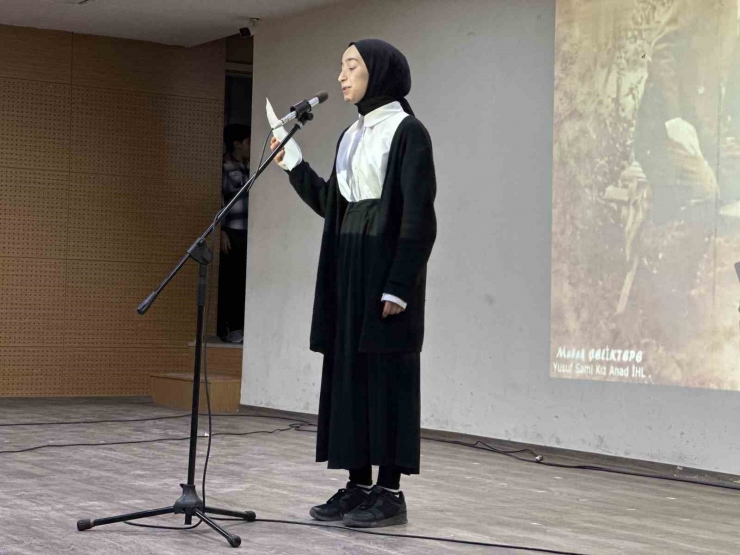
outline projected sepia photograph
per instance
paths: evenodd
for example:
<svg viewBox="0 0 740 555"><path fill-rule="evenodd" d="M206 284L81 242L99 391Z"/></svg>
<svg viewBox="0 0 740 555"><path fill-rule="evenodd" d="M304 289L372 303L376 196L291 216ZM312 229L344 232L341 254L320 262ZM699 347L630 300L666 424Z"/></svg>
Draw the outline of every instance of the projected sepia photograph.
<svg viewBox="0 0 740 555"><path fill-rule="evenodd" d="M558 0L556 21L555 102L554 124L551 377L672 385L733 390L740 390L740 282L733 265L740 260L740 71L739 1L730 0Z"/></svg>

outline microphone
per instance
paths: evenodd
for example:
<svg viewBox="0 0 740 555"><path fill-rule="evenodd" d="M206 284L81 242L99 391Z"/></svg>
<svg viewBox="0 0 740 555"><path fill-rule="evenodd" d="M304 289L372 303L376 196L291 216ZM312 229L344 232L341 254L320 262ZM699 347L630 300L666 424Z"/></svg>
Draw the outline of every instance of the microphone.
<svg viewBox="0 0 740 555"><path fill-rule="evenodd" d="M311 111L312 108L324 102L328 99L328 93L325 91L320 91L317 95L309 100L304 100L295 105L290 108L290 113L278 121L272 128L274 130L282 127L306 113Z"/></svg>

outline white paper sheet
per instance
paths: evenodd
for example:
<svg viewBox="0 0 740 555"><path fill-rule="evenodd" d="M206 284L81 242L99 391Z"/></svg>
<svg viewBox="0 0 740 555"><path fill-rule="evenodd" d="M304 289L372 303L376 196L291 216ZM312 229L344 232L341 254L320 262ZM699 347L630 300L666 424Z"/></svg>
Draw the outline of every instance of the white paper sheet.
<svg viewBox="0 0 740 555"><path fill-rule="evenodd" d="M302 161L302 153L299 146L293 138L290 142L285 145L285 155L283 161L278 165L289 172ZM266 99L266 112L268 121L271 128L279 121L269 100L270 99ZM273 130L273 134L278 140L282 141L288 134L284 127Z"/></svg>

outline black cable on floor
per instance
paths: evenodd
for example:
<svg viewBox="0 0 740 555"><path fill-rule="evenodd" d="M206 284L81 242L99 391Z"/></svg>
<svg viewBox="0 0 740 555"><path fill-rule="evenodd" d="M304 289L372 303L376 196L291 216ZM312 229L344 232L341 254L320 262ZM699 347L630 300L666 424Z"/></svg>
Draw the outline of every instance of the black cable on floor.
<svg viewBox="0 0 740 555"><path fill-rule="evenodd" d="M265 519L257 518L255 522L271 523L292 525L310 527L325 528L347 532L360 533L368 535L423 540L464 545L489 547L538 553L542 553L554 555L586 555L588 554L566 551L554 550L543 548L528 547L509 544L504 544L447 538L432 536L405 534L398 534L372 531L358 528L353 528L341 526L308 522L272 519ZM239 519L215 519L220 520L242 521Z"/></svg>
<svg viewBox="0 0 740 555"><path fill-rule="evenodd" d="M493 447L482 441L477 441L473 444L456 440L448 440L421 436L421 439L428 441L443 443L481 449L504 455L513 455L521 453L529 453L534 457L541 457L531 449L527 448L516 450L504 450ZM527 460L515 457L519 460L527 462Z"/></svg>
<svg viewBox="0 0 740 555"><path fill-rule="evenodd" d="M115 423L138 422L142 422L163 420L178 419L190 416L190 412L188 414L153 417L133 419L108 419L104 420L70 421L42 422L1 423L0 427L12 427L35 426L71 425L90 424Z"/></svg>
<svg viewBox="0 0 740 555"><path fill-rule="evenodd" d="M73 421L31 422L9 423L0 424L0 427L46 426L61 425L76 425L87 424L144 422L183 418L190 417L192 413L184 413L186 414L155 417L150 417L134 419L116 419ZM282 420L301 423L307 425L313 425L312 423L294 418L265 415L235 414L213 414L213 418L256 418ZM199 413L199 416L207 416L207 413Z"/></svg>
<svg viewBox="0 0 740 555"><path fill-rule="evenodd" d="M154 525L149 525L135 522L131 521L123 521L123 523L132 526L151 529L170 530L191 530L197 528L203 522L200 518L197 523L193 525L189 526L178 527L174 526Z"/></svg>
<svg viewBox="0 0 740 555"><path fill-rule="evenodd" d="M433 536L387 533L327 524L275 519L264 519L258 518L253 522L280 524L330 529L339 531L385 537L391 537L407 539L414 539L454 544L495 548L554 555L588 555L582 553L516 545L468 540L463 540ZM203 521L199 520L195 525L184 527L149 525L137 523L130 521L124 521L124 524L145 528L169 530L190 530L198 527ZM244 522L244 519L230 518L220 518L210 517L214 521Z"/></svg>
<svg viewBox="0 0 740 555"><path fill-rule="evenodd" d="M482 441L471 443L427 437L422 437L423 440L454 445L486 451L511 457L521 462L569 470L583 470L676 482L735 491L740 491L740 486L702 481L686 478L665 476L589 465L573 465L549 462L530 449L507 451L495 448ZM178 438L156 438L148 440L139 440L115 442L58 444L47 444L16 450L1 450L0 455L7 454L15 454L50 448L81 447L96 447L138 444L189 440L189 436ZM315 429L305 429L305 427L315 427L315 424L304 421L294 421L289 427L270 430L262 430L243 433L235 432L217 432L210 437L225 436L243 436L257 434L272 434L292 430L300 432L315 433ZM271 418L285 420L293 420L288 418L259 415L235 415L213 415L218 417ZM534 455L536 459L530 460L515 455L523 452L528 452ZM144 421L148 419L128 420L122 421ZM31 422L17 425L33 425Z"/></svg>
<svg viewBox="0 0 740 555"><path fill-rule="evenodd" d="M206 338L207 334L208 318L210 310L210 303L212 302L213 290L212 292L214 282L211 278L211 272L207 272L205 277L206 281L206 296L204 310L204 319L201 337L199 338L202 345L201 362L202 362L207 403L207 419L208 424L207 443L207 449L202 477L201 492L202 501L205 508L206 504L206 480L208 464L211 450L213 433L212 430L212 423L213 417L211 404L210 385L208 378L207 358L208 346ZM214 226L214 231L211 235L211 244L210 249L213 253L215 228ZM208 287L208 280L211 280L211 287ZM220 213L214 219L214 224L218 216ZM199 408L194 408L191 410L199 410ZM203 520L201 519L198 524Z"/></svg>
<svg viewBox="0 0 740 555"><path fill-rule="evenodd" d="M710 483L673 477L666 477L635 472L614 470L601 467L585 465L570 465L545 462L539 454L534 461L515 456L516 453L527 452L534 454L530 449L507 451L499 450L481 441L470 443L426 437L421 439L482 450L512 457L519 461L566 469L574 469L598 471L647 478L651 478L733 490L738 491L740 487ZM372 535L426 540L477 546L492 547L556 555L584 555L578 553L520 546L445 538L430 536L395 534L367 531L367 530L296 521L268 519L256 519L260 522L330 528ZM46 448L91 447L142 444L170 441L190 441L190 436L178 438L158 438L147 440L95 443L57 444L44 445L18 450L0 451L0 454L22 453ZM220 436L246 436L260 434L273 434L291 430L315 433L315 430L305 430L304 426L315 426L305 422L295 422L285 428L244 432L222 432L210 434L209 438ZM195 525L183 527L148 525L128 521L123 523L133 526L148 528L170 530L189 530L198 527L203 520L199 520ZM216 520L244 522L240 519L213 518ZM227 415L229 416L262 417L254 415Z"/></svg>
<svg viewBox="0 0 740 555"><path fill-rule="evenodd" d="M191 439L188 437L181 437L177 438L157 438L146 440L139 440L112 442L90 443L50 444L41 445L15 450L4 450L0 451L0 455L7 454L18 454L50 448L88 447L99 447L125 445L144 444L163 442L180 441L185 441Z"/></svg>
<svg viewBox="0 0 740 555"><path fill-rule="evenodd" d="M147 440L137 440L114 442L86 443L56 444L47 444L16 450L4 450L0 451L0 455L5 454L17 454L49 448L88 447L99 447L125 445L146 444L162 442L189 441L191 437L166 438L155 438ZM212 434L212 437L227 436L244 436L262 434L273 434L281 432L295 430L304 424L296 423L286 428L281 428L270 430L261 430L246 432L219 432Z"/></svg>
<svg viewBox="0 0 740 555"><path fill-rule="evenodd" d="M507 451L495 448L482 441L470 443L426 437L422 437L423 440L454 445L486 451L511 457L521 462L569 470L583 470L676 482L735 491L740 491L740 486L695 480L687 478L664 476L653 474L613 469L590 465L572 465L548 462L540 455L529 449ZM79 447L96 447L178 441L188 441L190 436L178 438L156 438L148 440L141 440L114 442L94 443L49 444L16 450L1 450L0 455L7 454L15 454L50 448ZM294 421L289 427L266 431L264 430L242 433L219 432L211 435L215 437L223 435L228 436L242 436L256 434L272 434L292 430L300 432L315 433L315 429L305 429L305 427L315 427L315 424L303 421ZM231 417L262 418L288 420L293 419L260 415L235 415L213 415L217 417ZM536 456L532 461L515 455L521 452L529 452ZM31 422L17 425L33 425Z"/></svg>
<svg viewBox="0 0 740 555"><path fill-rule="evenodd" d="M482 441L472 443L421 436L423 440L477 449L511 457L521 462L531 463L563 469L574 470L583 470L654 479L740 491L740 486L735 486L685 478L658 475L633 471L613 469L592 465L573 465L546 461L543 456L528 448L516 450L505 450L494 447ZM186 414L132 419L115 419L47 422L25 422L0 424L0 428L6 427L69 425L78 425L112 423L133 423L177 419L191 417L190 412ZM133 444L142 442L153 443L161 441L178 441L190 438L163 438L159 439L125 442L113 442L93 444L53 444L33 447L29 449L0 451L1 454L19 453L41 449L48 447L65 447L121 445ZM212 418L258 418L290 421L302 425L293 427L294 431L312 433L316 430L304 429L304 426L314 427L314 423L294 418L266 415L230 414L213 414ZM514 456L521 453L529 453L535 458L531 460ZM288 429L279 429L284 432ZM209 413L201 413L205 416Z"/></svg>
<svg viewBox="0 0 740 555"><path fill-rule="evenodd" d="M542 455L538 455L530 449L507 451L495 448L482 441L478 441L474 444L451 440L423 437L421 438L427 441L452 444L508 456L520 462L570 470L582 470L653 479L683 483L736 491L740 491L740 486L702 481L679 477L663 476L655 474L643 473L634 471L613 469L592 465L573 465L546 461ZM535 458L530 460L515 455L522 452L530 452Z"/></svg>

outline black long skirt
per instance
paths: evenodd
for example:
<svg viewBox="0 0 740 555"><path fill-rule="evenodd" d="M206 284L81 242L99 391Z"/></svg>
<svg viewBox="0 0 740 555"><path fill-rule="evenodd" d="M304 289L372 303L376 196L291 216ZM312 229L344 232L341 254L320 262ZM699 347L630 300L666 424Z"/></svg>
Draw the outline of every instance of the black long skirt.
<svg viewBox="0 0 740 555"><path fill-rule="evenodd" d="M334 352L325 354L321 386L316 461L327 462L329 468L355 469L370 465L395 465L405 474L419 473L420 419L420 353L358 353L363 317L366 310L382 311L381 298L377 299L377 306L366 306L366 280L371 262L371 250L368 245L378 214L379 200L366 200L348 204L341 230L338 253L338 318Z"/></svg>

